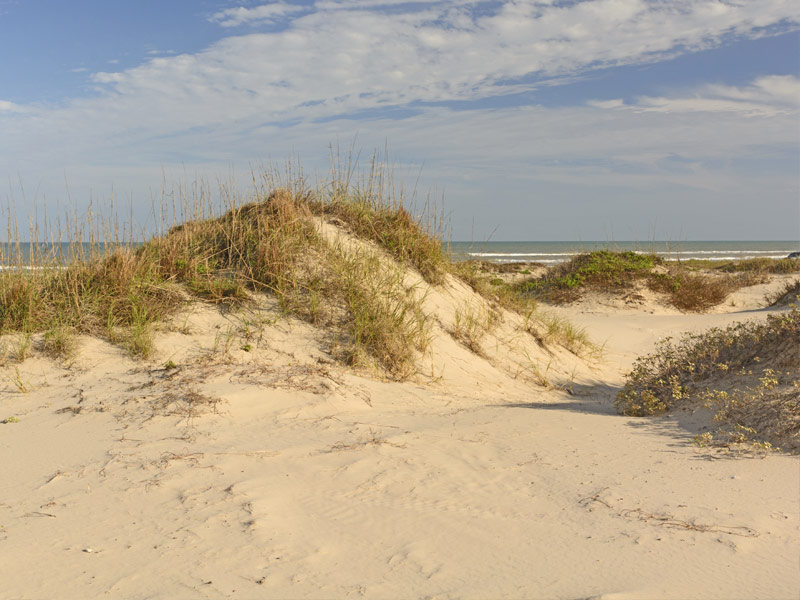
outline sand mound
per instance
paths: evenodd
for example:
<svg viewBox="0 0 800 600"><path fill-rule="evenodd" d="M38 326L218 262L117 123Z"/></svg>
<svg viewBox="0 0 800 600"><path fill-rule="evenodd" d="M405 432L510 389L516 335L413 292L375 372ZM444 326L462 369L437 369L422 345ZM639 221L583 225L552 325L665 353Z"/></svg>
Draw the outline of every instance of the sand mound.
<svg viewBox="0 0 800 600"><path fill-rule="evenodd" d="M258 243L249 224L238 229L223 222L174 230L156 254L162 262L147 285L181 287L181 308L128 333L136 303L101 305L110 315L108 331L68 338L61 330L5 335L0 342L0 482L0 547L3 596L49 598L472 597L635 598L790 597L800 581L796 560L798 470L795 457L773 454L766 461L710 460L709 450L694 448L684 426L669 415L654 421L617 416L612 405L620 375L635 355L651 351L654 339L672 332L730 323L735 315L658 315L636 310L516 312L441 267L435 253L414 254L413 228L396 238L360 234L345 212L298 213L283 199L273 206L247 209L251 217L288 226L292 236ZM568 320L574 319L599 341L610 340L599 359L578 355L565 347L579 337ZM149 247L106 268L112 275L147 266ZM211 247L216 261L193 261L191 251ZM249 283L233 279L234 269L251 268Z"/></svg>

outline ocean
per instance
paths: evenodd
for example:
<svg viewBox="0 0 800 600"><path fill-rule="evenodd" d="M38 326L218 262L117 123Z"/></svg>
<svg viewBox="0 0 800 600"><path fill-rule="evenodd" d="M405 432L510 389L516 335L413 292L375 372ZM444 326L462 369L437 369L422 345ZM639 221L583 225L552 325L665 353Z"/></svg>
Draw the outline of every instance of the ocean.
<svg viewBox="0 0 800 600"><path fill-rule="evenodd" d="M651 242L604 242L596 241L582 242L566 241L554 242L519 241L515 242L449 242L453 260L468 260L473 259L499 263L510 262L537 262L550 265L566 261L577 254L604 249L645 253L655 253L670 261L696 259L720 261L763 257L768 258L785 258L789 253L800 251L800 241L708 241L674 242L659 241ZM63 264L68 263L76 249L86 258L92 253L89 244L72 245L67 243L51 246L47 244L32 245L27 243L7 244L0 242L0 268L18 265L17 251L21 265L30 265L32 255L48 256L53 250ZM95 244L94 254L103 254L118 246Z"/></svg>
<svg viewBox="0 0 800 600"><path fill-rule="evenodd" d="M550 265L566 261L577 254L598 250L632 251L642 253L654 253L670 261L701 259L717 261L746 259L751 258L785 258L792 252L800 251L800 241L695 241L673 242L662 241L642 242L606 242L594 241L576 242L572 241L550 242L493 242L451 242L450 247L454 260L466 260L473 259L499 263L510 262L537 262Z"/></svg>
<svg viewBox="0 0 800 600"><path fill-rule="evenodd" d="M54 263L63 265L69 263L74 259L84 260L92 256L101 256L119 247L139 247L140 242L121 244L107 244L100 242L92 244L87 242L81 243L29 243L25 242L15 243L0 242L0 269L21 266L29 268L33 263L37 266L44 266L51 267Z"/></svg>

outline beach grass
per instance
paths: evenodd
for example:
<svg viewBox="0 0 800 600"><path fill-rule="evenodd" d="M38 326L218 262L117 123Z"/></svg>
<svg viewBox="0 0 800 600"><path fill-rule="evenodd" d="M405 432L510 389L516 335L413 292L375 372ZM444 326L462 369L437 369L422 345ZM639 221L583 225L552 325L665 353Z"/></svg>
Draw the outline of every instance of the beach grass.
<svg viewBox="0 0 800 600"><path fill-rule="evenodd" d="M524 285L510 284L495 276L495 264L487 270L487 264L479 261L460 261L451 264L453 273L489 302L499 307L516 313L522 316L522 330L531 335L542 345L557 345L565 348L577 356L598 358L602 349L590 339L585 329L576 326L567 319L554 315L543 309L537 299ZM467 341L466 346L473 349L476 334L464 337L459 334L458 338ZM508 272L512 270L507 267L500 272ZM475 332L482 329L472 327Z"/></svg>
<svg viewBox="0 0 800 600"><path fill-rule="evenodd" d="M413 372L414 353L426 348L426 319L420 307L421 298L406 287L401 273L368 248L350 248L325 238L319 231L317 216L339 220L358 237L374 241L398 261L418 268L425 279L440 282L449 264L440 240L425 230L398 201L381 197L380 186L371 182L367 193L361 188L333 182L318 190L280 187L240 204L229 194L225 212L217 217L189 219L140 244L117 244L117 226L86 235L86 221L65 236L73 242L68 260L54 254L35 254L25 261L18 249L15 257L4 256L5 268L0 273L0 334L45 332L43 348L50 356L67 356L75 350L71 341L77 333L100 335L127 348L132 355L146 358L152 354L155 326L192 299L232 307L250 301L251 291L273 293L285 313L331 329L331 346L351 363L375 360L390 376L403 377ZM205 207L189 204L171 212L186 215L204 214ZM9 226L11 241L5 248L20 248L17 226ZM100 249L112 245L117 248L109 252Z"/></svg>
<svg viewBox="0 0 800 600"><path fill-rule="evenodd" d="M680 265L688 269L697 269L710 270L731 273L739 273L748 272L762 274L783 274L800 273L800 259L785 258L781 259L769 258L751 258L746 259L719 261L693 259L681 261Z"/></svg>
<svg viewBox="0 0 800 600"><path fill-rule="evenodd" d="M311 323L325 330L330 352L346 363L376 367L390 377L404 379L415 372L415 360L430 344L430 317L422 310L426 289L408 281L405 271L416 270L426 285L441 286L452 275L467 282L489 302L485 318L473 319L459 313L459 336L474 348L501 308L526 315L527 330L542 343L561 344L578 354L592 347L585 333L539 312L534 298L508 287L493 288L469 265L452 262L444 238L448 227L441 212L428 201L418 212L414 201L394 182L391 169L373 158L367 173L358 172L351 156L334 155L331 178L310 188L297 166L289 165L282 177L269 170L253 176L254 192L245 197L229 185L220 185L216 198L203 182L161 195L152 209L160 228L154 235L138 235L132 222L121 222L111 206L106 214L94 214L91 207L80 219L74 211L55 223L29 220L27 237L35 242L26 257L16 212L9 207L6 241L0 247L0 335L45 333L39 346L47 355L65 359L75 353L75 338L81 334L100 336L124 348L134 357L148 358L154 354L154 335L162 324L189 302L202 301L230 311L252 302L255 292L273 295L283 313ZM350 237L353 243L327 236L323 223Z"/></svg>
<svg viewBox="0 0 800 600"><path fill-rule="evenodd" d="M794 279L794 280L786 282L783 287L765 296L765 302L770 306L774 306L796 304L800 304L800 279Z"/></svg>
<svg viewBox="0 0 800 600"><path fill-rule="evenodd" d="M724 302L730 293L740 288L768 282L771 274L784 274L800 268L800 261L789 259L780 260L758 259L726 262L709 271L705 261L669 262L654 254L603 250L577 255L568 261L549 268L546 273L537 277L530 277L512 285L517 293L522 293L552 304L566 304L577 301L590 292L623 295L642 285L662 296L667 304L686 312L703 312Z"/></svg>

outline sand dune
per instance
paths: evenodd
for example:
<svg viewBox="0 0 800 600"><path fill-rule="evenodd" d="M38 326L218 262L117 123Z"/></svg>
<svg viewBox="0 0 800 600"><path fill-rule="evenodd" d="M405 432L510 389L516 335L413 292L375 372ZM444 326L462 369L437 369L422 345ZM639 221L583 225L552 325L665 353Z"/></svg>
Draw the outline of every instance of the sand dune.
<svg viewBox="0 0 800 600"><path fill-rule="evenodd" d="M371 371L351 369L333 361L318 328L282 315L267 296L249 308L226 313L202 304L192 304L157 335L154 359L135 362L112 344L84 336L75 360L66 366L39 355L2 367L0 417L16 416L0 427L0 576L3 598L278 598L415 597L446 598L796 598L800 584L800 472L796 455L726 456L690 444L698 426L688 412L649 420L617 416L612 405L625 370L660 337L766 315L758 305L763 289L738 298L722 312L692 316L645 301L620 307L596 299L553 311L581 324L604 349L599 359L580 358L563 349L545 348L519 330L518 316L501 310L475 351L452 335L456 311L466 306L479 313L493 309L464 284L450 277L444 286L425 288L425 310L434 316L431 346L410 382L385 381Z"/></svg>

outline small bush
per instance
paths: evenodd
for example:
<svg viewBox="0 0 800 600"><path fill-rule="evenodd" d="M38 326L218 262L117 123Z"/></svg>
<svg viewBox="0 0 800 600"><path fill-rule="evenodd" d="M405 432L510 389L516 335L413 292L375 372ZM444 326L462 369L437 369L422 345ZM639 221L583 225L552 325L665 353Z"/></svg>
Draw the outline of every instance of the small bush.
<svg viewBox="0 0 800 600"><path fill-rule="evenodd" d="M788 274L800 272L800 260L796 259L788 259L754 258L744 260L725 262L721 264L715 265L715 269L728 273L748 273L771 274Z"/></svg>
<svg viewBox="0 0 800 600"><path fill-rule="evenodd" d="M718 269L711 272L697 273L682 264L668 264L656 255L626 252L598 251L577 256L567 262L551 268L544 276L516 284L517 290L554 304L570 303L580 299L588 291L607 293L619 293L628 291L638 284L643 284L653 291L664 295L667 303L683 311L701 312L723 303L727 295L739 288L769 281L769 273L781 272L788 267L779 261L773 261L766 265L756 258L754 263L741 261L727 269Z"/></svg>
<svg viewBox="0 0 800 600"><path fill-rule="evenodd" d="M668 287L668 295L670 304L683 311L702 312L722 303L730 292L735 289L730 280L709 275L681 273L672 277L660 279L651 279L650 288L658 290L665 282Z"/></svg>
<svg viewBox="0 0 800 600"><path fill-rule="evenodd" d="M800 449L800 343L800 310L795 308L786 313L769 315L765 321L750 321L736 324L727 328L687 334L678 342L668 339L661 342L654 353L637 360L616 400L617 411L632 416L645 416L663 413L677 406L706 406L715 412L715 420L722 428L752 431L753 439L791 449Z"/></svg>
<svg viewBox="0 0 800 600"><path fill-rule="evenodd" d="M551 268L543 277L518 284L520 290L557 304L572 302L580 298L586 290L597 290L608 291L628 288L633 282L648 276L653 268L663 264L663 260L656 255L631 252L598 251L576 256L569 261Z"/></svg>

